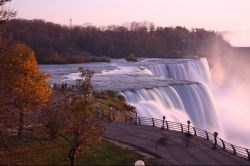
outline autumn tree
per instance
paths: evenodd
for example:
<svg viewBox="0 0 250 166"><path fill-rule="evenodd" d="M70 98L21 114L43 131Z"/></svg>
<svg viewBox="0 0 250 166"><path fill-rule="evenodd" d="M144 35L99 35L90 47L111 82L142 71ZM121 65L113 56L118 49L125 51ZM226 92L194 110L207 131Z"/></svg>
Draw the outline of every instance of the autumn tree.
<svg viewBox="0 0 250 166"><path fill-rule="evenodd" d="M66 98L64 106L63 106L66 111L65 117L64 133L58 133L63 138L69 143L70 147L67 157L70 159L71 165L74 165L75 161L75 157L80 153L88 152L100 142L100 138L102 133L102 127L100 119L97 118L94 109L94 102L93 89L91 85L91 80L93 73L87 70L82 70L81 73L82 80L79 80L77 90L70 91L68 94L64 94Z"/></svg>
<svg viewBox="0 0 250 166"><path fill-rule="evenodd" d="M47 80L50 76L41 72L36 60L34 53L31 48L30 48L24 44L13 44L1 54L0 59L0 94L1 98L0 107L1 110L13 110L18 112L18 136L21 137L23 131L24 119L24 114L31 111L45 107L48 101L48 99L51 93L50 87L47 83Z"/></svg>
<svg viewBox="0 0 250 166"><path fill-rule="evenodd" d="M16 12L13 11L9 9L6 9L5 5L6 3L12 1L10 0L0 0L0 24L6 23L4 22L7 21L13 17L15 16Z"/></svg>
<svg viewBox="0 0 250 166"><path fill-rule="evenodd" d="M0 0L0 46L1 50L3 46L3 41L4 35L6 32L6 30L7 22L16 15L16 12L9 9L6 9L5 5L7 5L5 4L9 2L12 0Z"/></svg>
<svg viewBox="0 0 250 166"><path fill-rule="evenodd" d="M61 131L64 127L65 123L67 119L65 118L68 118L64 115L65 111L64 108L65 100L63 99L55 99L60 96L54 95L52 95L49 100L47 107L42 110L40 118L39 118L41 123L43 124L45 131L49 136L50 140L55 141L58 137L59 136Z"/></svg>

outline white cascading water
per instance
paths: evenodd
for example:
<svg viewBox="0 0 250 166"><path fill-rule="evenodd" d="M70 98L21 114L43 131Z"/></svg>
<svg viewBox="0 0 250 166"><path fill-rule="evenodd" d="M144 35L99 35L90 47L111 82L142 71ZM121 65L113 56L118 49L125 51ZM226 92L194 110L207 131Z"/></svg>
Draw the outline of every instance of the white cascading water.
<svg viewBox="0 0 250 166"><path fill-rule="evenodd" d="M185 61L182 63L174 63L150 64L145 66L155 75L158 76L175 80L186 80L190 81L203 83L210 84L211 82L211 78L208 65L207 60L206 58L201 58L201 59L194 61Z"/></svg>
<svg viewBox="0 0 250 166"><path fill-rule="evenodd" d="M184 123L188 120L191 120L195 126L202 128L211 130L218 129L218 125L217 118L215 110L211 93L207 87L210 83L211 79L209 72L208 65L206 59L201 59L198 61L189 61L181 63L177 63L151 64L146 66L151 72L158 76L168 79L193 81L197 83L181 84L173 84L166 87L159 87L155 88L134 90L126 91L121 92L128 102L130 104L136 107L139 116L146 117L162 118L164 114L169 121L174 121Z"/></svg>

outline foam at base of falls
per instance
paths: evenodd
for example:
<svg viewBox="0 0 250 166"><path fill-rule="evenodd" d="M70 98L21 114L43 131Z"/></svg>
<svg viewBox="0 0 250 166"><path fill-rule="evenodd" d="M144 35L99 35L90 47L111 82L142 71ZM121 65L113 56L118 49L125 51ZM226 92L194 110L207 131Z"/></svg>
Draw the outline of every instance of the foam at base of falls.
<svg viewBox="0 0 250 166"><path fill-rule="evenodd" d="M212 99L209 93L207 88L202 84L190 84L188 85L184 84L182 85L174 85L167 87L162 87L150 89L143 89L130 91L126 91L122 92L129 104L130 104L136 107L139 116L158 118L161 119L163 115L167 117L167 120L185 123L189 120L191 120L195 126L200 127L206 129L213 129L218 128L218 125Z"/></svg>

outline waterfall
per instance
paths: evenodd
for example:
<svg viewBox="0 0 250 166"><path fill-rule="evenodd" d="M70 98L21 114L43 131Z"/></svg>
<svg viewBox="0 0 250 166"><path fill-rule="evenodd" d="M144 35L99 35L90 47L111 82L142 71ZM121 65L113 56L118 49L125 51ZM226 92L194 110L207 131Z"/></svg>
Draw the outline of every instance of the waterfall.
<svg viewBox="0 0 250 166"><path fill-rule="evenodd" d="M189 84L182 83L180 84L173 84L163 87L145 89L132 90L120 92L126 99L128 103L136 107L139 116L147 117L162 118L162 116L166 116L167 120L179 122L184 123L188 120L192 121L193 125L206 129L212 130L218 128L218 123L213 101L213 98L210 91L208 87L210 85L211 79L208 64L206 58L202 58L198 60L190 60L171 63L147 64L144 66L148 69L156 76L162 77L166 79L179 80L186 80L192 82Z"/></svg>
<svg viewBox="0 0 250 166"><path fill-rule="evenodd" d="M183 61L179 63L168 63L152 64L145 65L154 75L170 79L177 80L187 80L195 82L200 82L208 84L212 83L211 82L211 77L208 65L207 60L206 58L201 58L198 60L193 60Z"/></svg>
<svg viewBox="0 0 250 166"><path fill-rule="evenodd" d="M184 123L188 120L191 120L195 126L207 129L211 129L216 128L218 124L215 111L212 100L207 88L202 84L184 84L182 85L172 85L167 87L163 87L148 89L142 89L122 92L122 95L127 99L128 103L136 107L139 116L146 117L162 118L163 114L169 121L174 121Z"/></svg>

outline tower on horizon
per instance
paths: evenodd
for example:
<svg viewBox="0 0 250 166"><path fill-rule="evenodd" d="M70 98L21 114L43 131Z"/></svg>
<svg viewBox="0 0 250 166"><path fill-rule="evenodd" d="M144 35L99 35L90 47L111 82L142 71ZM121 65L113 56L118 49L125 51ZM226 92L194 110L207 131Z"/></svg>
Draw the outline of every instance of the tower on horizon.
<svg viewBox="0 0 250 166"><path fill-rule="evenodd" d="M72 29L72 18L70 18L70 22L69 29Z"/></svg>

